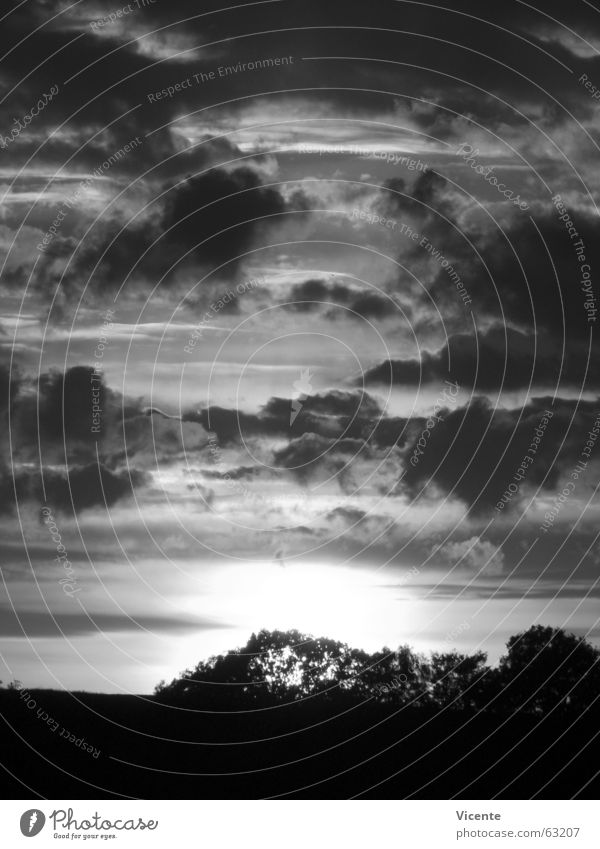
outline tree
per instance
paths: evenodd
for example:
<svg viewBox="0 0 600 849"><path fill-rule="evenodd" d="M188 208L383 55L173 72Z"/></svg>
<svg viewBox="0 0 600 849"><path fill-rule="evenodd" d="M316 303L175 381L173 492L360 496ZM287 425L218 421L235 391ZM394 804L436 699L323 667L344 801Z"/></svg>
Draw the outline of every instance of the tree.
<svg viewBox="0 0 600 849"><path fill-rule="evenodd" d="M412 652L409 646L401 646L394 652L387 648L373 654L363 665L364 672L360 675L361 687L360 693L364 696L370 696L383 703L400 704L415 702L425 694L424 678L425 658Z"/></svg>
<svg viewBox="0 0 600 849"><path fill-rule="evenodd" d="M553 709L559 713L581 711L592 703L600 692L600 652L584 639L557 628L536 625L524 632L510 638L507 644L508 653L500 659L499 676L503 689L502 700L510 709L543 714Z"/></svg>
<svg viewBox="0 0 600 849"><path fill-rule="evenodd" d="M298 699L318 693L327 692L339 687L343 690L354 690L357 677L370 658L366 653L351 649L347 644L327 638L313 638L295 631L285 632L273 632L261 631L258 636L251 638L250 643L257 651L250 664L252 671L264 681L270 694L282 700Z"/></svg>
<svg viewBox="0 0 600 849"><path fill-rule="evenodd" d="M156 696L182 698L195 701L210 698L219 700L218 689L223 700L242 700L246 703L260 701L291 701L334 689L353 690L356 686L357 677L370 660L368 654L350 648L344 643L325 638L314 638L294 630L285 632L261 630L258 634L252 634L246 646L199 663L193 670L187 670L167 685L162 682L155 690Z"/></svg>
<svg viewBox="0 0 600 849"><path fill-rule="evenodd" d="M407 646L391 651L387 648L372 654L328 638L314 638L294 630L285 632L264 630L252 635L245 646L201 662L168 684L160 683L155 690L156 696L167 701L183 700L187 703L231 709L291 702L319 695L319 700L342 705L368 700L392 707L409 704L441 709L516 711L544 714L550 710L580 712L593 703L600 690L600 652L583 639L549 627L535 626L507 641L507 652L496 669L488 668L486 653L433 652L429 658L416 654Z"/></svg>
<svg viewBox="0 0 600 849"><path fill-rule="evenodd" d="M433 652L429 663L424 666L424 682L427 695L422 701L431 703L438 707L448 706L455 709L475 708L481 706L484 689L484 681L490 671L486 664L487 656L485 652L477 652L471 656L453 651L445 653Z"/></svg>

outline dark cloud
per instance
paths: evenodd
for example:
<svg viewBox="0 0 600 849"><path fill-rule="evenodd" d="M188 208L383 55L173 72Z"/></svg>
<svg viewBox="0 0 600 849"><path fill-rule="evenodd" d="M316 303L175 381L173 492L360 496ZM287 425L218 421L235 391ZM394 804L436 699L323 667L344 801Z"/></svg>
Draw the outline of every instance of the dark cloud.
<svg viewBox="0 0 600 849"><path fill-rule="evenodd" d="M338 283L329 283L320 279L310 279L292 287L291 291L285 298L286 308L298 312L312 312L321 310L325 307L331 307L327 313L330 318L351 317L354 313L358 317L380 319L392 317L394 308L391 300L383 295L373 291L358 293L353 289ZM341 312L335 309L336 305L346 308Z"/></svg>
<svg viewBox="0 0 600 849"><path fill-rule="evenodd" d="M91 613L57 613L52 616L47 612L20 612L17 618L12 610L2 609L0 633L4 638L16 638L25 635L30 638L60 638L63 634L69 637L89 635L105 632L137 632L142 629L152 632L179 633L190 633L215 628L222 628L228 626L218 621L207 618L175 617L131 613L131 618L124 614ZM85 591L84 575L78 572L77 579L83 595ZM61 575L57 566L56 581Z"/></svg>
<svg viewBox="0 0 600 849"><path fill-rule="evenodd" d="M530 329L537 328L577 342L589 335L588 314L584 305L587 299L581 286L586 267L600 268L600 223L592 216L571 209L571 217L578 235L583 242L582 252L585 262L578 258L575 244L579 239L571 239L556 210L546 209L534 213L535 226L526 218L515 216L506 227L493 233L473 234L477 239L481 261L470 260L463 264L463 281L471 296L476 314L502 317L520 327ZM433 295L441 297L448 288L447 276L439 273L433 287ZM482 274L482 262L487 270Z"/></svg>
<svg viewBox="0 0 600 849"><path fill-rule="evenodd" d="M591 402L555 401L549 398L535 398L521 410L507 410L494 407L484 398L475 398L467 407L439 413L441 418L429 432L420 456L414 454L422 434L415 422L414 435L405 452L405 470L401 484L413 496L420 492L427 497L430 491L453 496L463 501L474 514L489 512L512 481L536 436L546 410L554 413L542 430L541 439L535 448L523 479L525 487L540 486L547 492L555 488L562 475L578 461L596 417L598 408ZM518 505L520 499L514 498L512 507ZM410 463L411 457L417 457L417 462Z"/></svg>
<svg viewBox="0 0 600 849"><path fill-rule="evenodd" d="M8 443L4 444L0 470L0 512L13 514L16 504L49 504L58 511L76 512L103 504L110 506L123 498L131 496L135 488L147 485L150 477L133 467L128 471L122 468L128 456L123 443L123 422L141 417L136 402L125 399L105 386L104 379L89 366L76 366L63 373L55 371L40 374L38 378L19 374L14 371L9 385L7 369L0 369L0 374L11 391L10 423L11 433L10 454ZM95 419L94 407L100 408L99 417ZM129 455L130 460L136 454L134 449Z"/></svg>
<svg viewBox="0 0 600 849"><path fill-rule="evenodd" d="M424 352L420 359L412 359L385 361L368 370L364 377L364 383L401 386L434 383L446 380L458 383L461 388L480 392L526 388L530 385L549 388L555 385L596 387L600 386L600 363L592 351L589 360L585 344L572 343L564 354L548 334L542 334L539 338L508 328L494 327L487 331L473 334L462 333L451 336L447 345L434 352Z"/></svg>
<svg viewBox="0 0 600 849"><path fill-rule="evenodd" d="M473 216L464 221L464 197L440 175L428 172L419 177L409 195L384 195L384 202L391 213L410 212L415 222L414 227L426 240L439 258L429 291L443 313L455 313L462 305L455 283L441 264L445 259L457 273L472 302L472 310L479 320L491 318L527 331L537 330L562 335L575 342L589 335L588 308L583 305L590 300L583 288L586 280L591 280L594 297L599 298L590 271L600 265L600 224L593 214L564 203L573 226L570 233L551 202L544 204L536 203L527 215L517 208L509 209L499 222L494 222L485 216ZM421 244L403 238L401 258L423 259L426 255Z"/></svg>
<svg viewBox="0 0 600 849"><path fill-rule="evenodd" d="M123 423L141 416L141 405L134 400L128 399L106 387L102 373L94 371L93 366L74 366L63 373L56 370L42 373L37 377L23 376L16 385L13 380L13 398L11 407L12 443L13 461L36 462L41 458L44 463L60 463L85 465L96 460L98 456L109 465L119 459L124 460Z"/></svg>
<svg viewBox="0 0 600 849"><path fill-rule="evenodd" d="M349 289L341 284L330 284L324 280L316 278L312 278L293 286L289 294L285 299L288 303L286 308L298 312L310 312L320 308L323 302L334 304L346 304L350 296Z"/></svg>
<svg viewBox="0 0 600 849"><path fill-rule="evenodd" d="M480 5L468 0L454 5L393 4L372 9L363 3L292 1L226 9L210 0L199 8L189 0L175 0L170 3L158 3L124 17L124 26L103 26L101 35L89 26L93 16L114 13L114 3L97 3L92 10L79 3L68 9L57 4L38 3L17 9L3 20L6 50L26 37L25 48L14 50L4 59L4 75L11 85L21 81L13 97L13 114L22 114L51 80L61 83L82 69L92 66L70 82L46 117L49 125L76 113L80 128L99 127L136 106L135 114L120 121L146 131L188 112L201 109L223 98L224 85L231 100L268 89L272 71L239 74L181 90L176 97L150 103L146 96L195 72L214 70L219 64L245 62L264 56L336 55L365 56L383 60L402 55L402 64L353 62L326 63L329 91L323 95L333 110L376 111L410 91L418 91L437 108L414 111L424 128L443 129L444 105L485 124L515 124L522 121L509 106L513 100L553 103L544 93L550 91L581 111L592 108L588 96L573 85L573 76L554 57L565 62L576 72L598 66L598 59L582 59L562 47L558 37L550 44L536 35L553 26L549 18L518 2L508 2L481 15ZM277 68L277 76L287 84L270 87L311 89L323 72L318 63L296 61L293 66ZM582 4L569 9L569 25L589 37L598 32L598 21L591 11ZM163 57L168 40L186 47L222 42L213 48L196 49L178 60ZM565 9L553 2L542 11L561 19ZM90 89L96 92L99 77L106 91L90 99ZM163 27L169 28L137 42L135 38ZM263 30L261 35L248 40L247 33ZM505 56L512 56L511 69L506 68ZM370 94L368 88L394 94ZM128 126L121 134L120 141L130 133ZM504 106L494 95L508 99ZM264 32L266 16L271 32ZM54 12L64 12L52 22Z"/></svg>
<svg viewBox="0 0 600 849"><path fill-rule="evenodd" d="M304 433L303 435L290 441L288 445L281 449L274 452L273 458L276 465L293 472L296 477L303 481L307 480L317 472L322 470L329 474L338 474L346 468L349 460L359 456L366 458L370 457L371 453L366 443L362 440L345 438L341 439L329 439L314 433ZM344 475L340 481L343 488L344 482Z"/></svg>
<svg viewBox="0 0 600 849"><path fill-rule="evenodd" d="M45 506L68 515L102 505L110 507L123 498L132 497L136 488L148 485L149 479L146 473L135 469L112 471L102 465L90 464L82 467L75 466L64 472L45 468L42 473L38 470L20 468L12 472L5 468L0 476L0 511L4 513L14 513L17 502L21 506L29 503Z"/></svg>
<svg viewBox="0 0 600 849"><path fill-rule="evenodd" d="M188 180L169 194L162 222L163 227L171 230L169 240L181 245L182 252L190 249L198 253L203 262L215 266L234 259L249 248L265 229L266 223L261 219L280 216L287 207L278 189L263 186L260 178L256 172L245 166L234 171L214 170L208 173Z"/></svg>
<svg viewBox="0 0 600 849"><path fill-rule="evenodd" d="M41 375L38 386L39 414L40 431L51 438L58 441L63 439L94 443L99 437L91 431L94 424L92 416L94 403L103 411L106 405L107 395L103 377L99 374L95 376L93 367L76 366L64 373L54 372Z"/></svg>
<svg viewBox="0 0 600 849"><path fill-rule="evenodd" d="M221 480L226 479L224 478L235 480L250 480L259 476L261 472L261 469L257 467L244 466L228 469L227 472L216 471L212 469L202 469L203 477Z"/></svg>
<svg viewBox="0 0 600 849"><path fill-rule="evenodd" d="M93 10L44 2L15 9L2 23L7 47L24 44L4 57L4 80L16 88L0 112L0 126L10 127L15 115L24 115L53 82L61 91L11 148L11 159L18 168L42 144L30 167L50 175L65 166L58 179L91 170L138 135L143 145L117 163L110 175L119 188L150 169L135 191L156 196L170 185L165 217L160 202L141 223L132 223L106 253L90 287L92 291L117 288L151 243L174 222L173 239L162 237L138 267L134 277L154 279L190 248L203 265L220 264L261 241L270 216L304 207L302 195L286 201L280 191L265 186L252 169L242 165L233 171L220 168L224 160L237 158L241 151L228 139L215 138L214 124L222 121L237 128L239 111L258 101L291 113L319 86L319 104L328 114L358 117L395 110L400 102L422 129L447 139L470 119L491 127L519 129L530 125L513 107L540 103L544 119L555 130L571 118L543 92L552 92L580 117L591 115L594 103L576 78L582 70L598 77L600 60L581 57L563 47L565 33L545 15L514 1L486 11L485 20L472 0L450 5L393 4L373 10L360 3L287 2L220 10L212 0L199 10L188 0L156 4L123 17L122 25L103 27L101 35L90 27L91 16L114 12L111 2L96 4ZM255 60L258 53L267 56L295 55L292 66L277 69L276 86L272 71L245 72L186 87L175 95L150 102L148 94L220 65ZM102 254L125 220L111 214L112 225L96 226L82 247L63 284L75 288ZM513 315L523 306L520 271L498 245L494 274ZM456 258L469 260L480 309L498 311L494 293L485 291L485 273L470 256L459 251ZM309 50L319 55L371 56L373 62L327 62L327 92L322 89L323 64L299 61ZM363 318L385 318L387 306L375 295L363 295L350 305ZM434 203L439 179L431 172L418 179L412 202ZM201 144L191 152L168 124L187 115ZM591 36L599 30L596 17L583 7L569 10L570 24ZM51 247L53 255L69 255L75 245L69 222ZM522 248L531 250L531 265L543 247L523 225ZM556 329L558 312L551 296L546 309L540 304L543 325ZM45 259L44 286L52 290L60 271ZM198 46L185 57L168 58L167 45ZM267 14L270 32L247 39ZM551 280L551 269L542 261L537 272L541 281ZM439 274L436 293L444 300L444 276ZM552 242L561 226L542 230ZM27 279L25 272L10 271L18 284ZM596 242L597 226L581 234ZM402 54L402 64L380 61ZM179 187L173 177L193 174ZM567 61L572 74L547 52ZM514 56L514 67L506 68L505 55ZM421 103L405 95L418 90ZM48 227L55 211L45 208ZM286 89L284 94L267 93L277 86ZM218 170L199 175L198 171L213 166ZM168 29L141 39L163 25ZM51 132L65 120L66 130ZM558 32L553 41L547 27ZM398 177L389 186L401 187ZM439 242L448 248L448 235ZM89 215L82 204L81 218Z"/></svg>
<svg viewBox="0 0 600 849"><path fill-rule="evenodd" d="M329 512L326 518L332 522L341 519L346 525L355 524L366 518L368 514L364 511L354 508L339 507L334 510Z"/></svg>
<svg viewBox="0 0 600 849"><path fill-rule="evenodd" d="M390 301L374 293L366 293L357 297L350 305L351 310L364 318L369 318L382 319L390 316L392 307Z"/></svg>
<svg viewBox="0 0 600 849"><path fill-rule="evenodd" d="M346 438L365 441L372 440L379 447L394 445L402 438L406 422L401 418L386 417L378 402L366 392L332 390L326 393L308 396L303 399L300 414L290 423L291 399L272 397L261 409L258 414L250 414L242 411L213 406L208 408L186 412L183 416L183 421L200 423L205 430L214 432L222 445L242 442L242 438L263 437L286 437L293 439L306 435L312 435L329 440L338 440Z"/></svg>
<svg viewBox="0 0 600 849"><path fill-rule="evenodd" d="M15 365L12 366L8 363L0 362L0 412L5 413L8 407L14 400L19 390L22 380L18 367Z"/></svg>
<svg viewBox="0 0 600 849"><path fill-rule="evenodd" d="M59 234L42 258L45 291L57 291L60 305L81 295L81 279L87 280L86 298L120 291L131 297L140 295L162 278L162 286L172 287L184 272L202 267L205 273L226 263L221 275L230 282L243 262L243 254L266 239L270 230L283 222L282 213L298 206L303 196L297 192L295 206L284 199L280 189L267 187L257 171L247 166L231 170L216 167L205 174L162 186L156 200L141 218L127 222L116 216L108 223L99 223L77 248L66 272L56 258L64 250L65 254L71 251L72 241ZM233 300L228 309L233 313L238 305ZM202 296L193 296L189 303L200 300Z"/></svg>
<svg viewBox="0 0 600 849"><path fill-rule="evenodd" d="M242 438L265 436L281 435L285 429L284 421L271 417L246 413L242 411L216 406L212 406L201 410L185 412L182 417L183 422L197 422L207 431L215 433L220 444L227 445L240 442ZM289 412L287 428L289 428Z"/></svg>
<svg viewBox="0 0 600 849"><path fill-rule="evenodd" d="M3 80L15 89L0 112L4 133L56 81L60 92L8 151L16 168L43 142L21 186L37 195L58 166L72 179L139 135L144 144L114 166L111 176L119 187L151 167L138 191L152 201L142 220L133 221L116 237L132 210L111 213L110 222L96 225L76 253L58 293L68 304L101 258L88 289L90 295L115 291L125 280L132 296L144 291L188 251L192 268L219 265L267 240L270 228L306 204L302 193L266 185L258 156L252 165L222 165L242 152L232 140L215 138L215 126L238 128L239 109L258 104L292 115L297 104L310 105L316 85L322 114L352 118L406 108L419 127L449 141L477 123L517 136L531 126L517 111L534 105L544 129L558 136L569 116L535 84L554 95L579 117L590 117L594 103L576 78L581 71L600 79L600 59L578 55L557 23L565 17L564 5L553 0L540 11L512 1L486 10L485 20L474 0L435 4L392 4L376 9L357 3L286 2L221 10L210 0L199 9L192 0L158 3L125 19L125 28L104 29L101 37L89 27L91 10L44 0L15 9L2 23L7 49L27 39L4 58ZM459 270L478 318L486 328L475 336L453 332L447 349L426 353L422 359L384 363L369 370L368 381L406 383L447 378L479 391L525 386L532 375L534 386L548 383L559 370L563 333L569 353L563 365L563 382L577 386L585 363L585 339L589 330L575 248L551 203L532 205L534 224L519 210L505 216L502 231L482 217L463 218L465 197L430 170L408 189L402 178L389 179L385 187L405 194L381 193L392 214L412 216L435 247ZM238 442L240 436L299 438L299 454L320 440L372 440L379 446L405 445L407 422L383 416L357 396L331 393L328 402L310 397L290 429L288 399L273 399L256 415L216 407L183 417L186 422L216 431L222 444ZM97 443L89 428L91 402L85 366L61 376L45 375L36 386L27 382L16 389L17 459L31 458L39 434L44 452L67 444L69 464L88 469ZM389 304L384 297L311 278L291 291L298 311L312 309L306 301L323 300L348 306L363 318L386 318ZM276 73L244 73L190 87L150 104L148 95L200 71L257 58L263 56L294 54L295 64ZM150 426L133 403L128 414L117 410L122 400L101 386L107 424L98 441L107 470L123 462L125 447L110 436L124 418L138 452ZM41 258L40 289L52 295L89 211L83 204L51 246L54 256ZM571 215L591 268L600 267L598 220L573 200ZM456 294L442 269L426 282L443 315L456 315ZM600 33L599 20L584 3L568 9L570 27L595 39ZM189 61L162 58L170 37L200 45L221 42L190 54ZM182 137L165 125L185 116L201 143L192 153L183 149ZM301 62L301 55L370 56L374 61ZM487 411L476 402L467 414L476 435L486 420ZM176 24L152 40L125 44L131 37L170 23ZM8 270L4 283L24 284L26 264ZM267 13L271 33L245 39ZM598 386L598 366L594 351L587 385ZM17 202L8 202L7 223L18 225ZM423 251L403 240L403 251L409 262ZM93 6L95 16L113 11L113 4L105 0ZM171 431L163 434L166 454L177 443ZM39 207L28 222L44 230ZM263 95L278 86L301 91ZM402 55L402 64L380 61ZM216 107L225 93L232 103ZM39 433L35 395L39 390ZM534 329L538 353L533 361ZM65 130L51 132L67 119ZM325 67L327 92L321 87ZM426 463L410 473L419 476Z"/></svg>

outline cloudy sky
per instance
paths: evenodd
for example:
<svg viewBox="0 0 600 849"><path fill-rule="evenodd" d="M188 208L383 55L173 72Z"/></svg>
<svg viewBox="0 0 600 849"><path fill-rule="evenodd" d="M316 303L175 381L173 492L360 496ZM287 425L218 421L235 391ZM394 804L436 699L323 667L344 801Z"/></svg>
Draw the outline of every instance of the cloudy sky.
<svg viewBox="0 0 600 849"><path fill-rule="evenodd" d="M2 681L17 678L28 685L142 693L208 654L241 645L258 628L291 628L345 640L359 647L484 648L495 663L508 637L537 622L560 626L598 642L600 363L596 330L599 254L600 14L589 2L503 3L496 9L467 0L449 3L270 0L223 8L212 0L135 0L127 6L113 0L26 0L3 13L0 87L2 468L0 481Z"/></svg>

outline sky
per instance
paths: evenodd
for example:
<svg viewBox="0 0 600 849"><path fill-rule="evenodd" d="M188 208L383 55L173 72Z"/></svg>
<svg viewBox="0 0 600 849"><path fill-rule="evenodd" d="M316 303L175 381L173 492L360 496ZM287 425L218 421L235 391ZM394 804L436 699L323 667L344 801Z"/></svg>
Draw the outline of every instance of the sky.
<svg viewBox="0 0 600 849"><path fill-rule="evenodd" d="M3 418L0 475L0 679L38 686L141 694L207 656L243 645L254 630L275 628L331 637L368 650L409 645L417 651L484 650L495 664L510 636L538 623L561 627L598 643L600 362L596 330L599 256L600 14L587 0L536 6L511 0L494 9L466 0L450 3L265 0L226 8L212 1L26 0L3 12L0 81L0 414Z"/></svg>

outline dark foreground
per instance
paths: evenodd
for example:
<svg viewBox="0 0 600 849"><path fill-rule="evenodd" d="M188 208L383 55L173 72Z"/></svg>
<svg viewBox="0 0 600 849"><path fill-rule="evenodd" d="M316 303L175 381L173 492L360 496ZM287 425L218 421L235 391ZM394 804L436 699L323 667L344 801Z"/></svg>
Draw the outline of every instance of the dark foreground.
<svg viewBox="0 0 600 849"><path fill-rule="evenodd" d="M591 710L578 718L488 714L462 710L434 711L424 707L395 709L375 702L330 706L316 700L237 714L219 715L159 704L156 698L30 690L27 701L21 692L0 691L5 798L259 798L277 796L292 798L455 798L597 798L599 793L598 768L600 753L597 719Z"/></svg>

